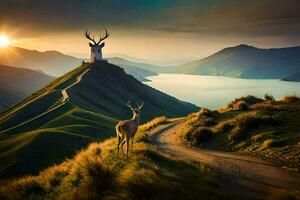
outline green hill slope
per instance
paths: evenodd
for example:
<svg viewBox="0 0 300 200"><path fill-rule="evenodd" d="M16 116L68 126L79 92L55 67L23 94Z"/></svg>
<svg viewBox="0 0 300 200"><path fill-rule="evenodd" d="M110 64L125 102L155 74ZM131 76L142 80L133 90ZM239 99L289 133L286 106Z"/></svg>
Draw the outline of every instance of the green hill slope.
<svg viewBox="0 0 300 200"><path fill-rule="evenodd" d="M97 139L101 140L114 134L114 126L118 119L130 118L131 114L129 110L126 106L127 101L132 100L139 103L144 102L145 104L142 114L142 121L146 121L159 115L174 116L180 116L196 110L196 106L178 100L141 83L131 76L127 74L120 67L104 62L85 64L57 79L44 88L38 91L21 102L8 110L0 116L0 175L3 177L8 177L31 173L36 173L40 170L54 163L60 162L66 158L71 156L78 150L84 147L93 140Z"/></svg>

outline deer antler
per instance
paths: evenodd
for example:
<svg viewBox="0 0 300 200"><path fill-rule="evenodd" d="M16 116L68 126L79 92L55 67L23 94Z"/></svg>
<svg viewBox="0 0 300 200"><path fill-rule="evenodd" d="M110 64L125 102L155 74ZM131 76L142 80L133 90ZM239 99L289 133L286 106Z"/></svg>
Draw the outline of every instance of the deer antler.
<svg viewBox="0 0 300 200"><path fill-rule="evenodd" d="M86 29L85 36L86 38L94 43L95 45L99 43L96 43L95 39L94 41L94 36L92 39L90 36L90 31L89 33Z"/></svg>
<svg viewBox="0 0 300 200"><path fill-rule="evenodd" d="M134 109L131 105L131 101L129 101L128 100L127 105L131 110L135 110Z"/></svg>
<svg viewBox="0 0 300 200"><path fill-rule="evenodd" d="M97 44L101 44L99 43L109 37L109 32L108 34L107 29L105 29L105 35L103 39L100 35L100 39L97 43Z"/></svg>
<svg viewBox="0 0 300 200"><path fill-rule="evenodd" d="M137 107L136 109L140 110L143 106L144 104L144 102L140 105L136 103L135 103Z"/></svg>
<svg viewBox="0 0 300 200"><path fill-rule="evenodd" d="M144 102L140 105L137 104L139 110L142 109L142 108L144 104Z"/></svg>

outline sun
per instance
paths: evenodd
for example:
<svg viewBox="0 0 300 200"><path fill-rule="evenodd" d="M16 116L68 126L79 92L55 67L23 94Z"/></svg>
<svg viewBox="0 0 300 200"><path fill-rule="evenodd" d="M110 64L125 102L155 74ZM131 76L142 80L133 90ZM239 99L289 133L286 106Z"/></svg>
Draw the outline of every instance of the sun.
<svg viewBox="0 0 300 200"><path fill-rule="evenodd" d="M5 47L9 46L10 44L10 40L7 36L3 35L0 35L0 47L4 48Z"/></svg>

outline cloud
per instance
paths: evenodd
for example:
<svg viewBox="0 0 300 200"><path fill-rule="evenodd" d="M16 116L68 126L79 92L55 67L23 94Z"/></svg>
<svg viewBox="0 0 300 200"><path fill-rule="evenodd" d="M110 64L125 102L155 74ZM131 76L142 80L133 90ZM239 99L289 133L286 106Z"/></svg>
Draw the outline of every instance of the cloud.
<svg viewBox="0 0 300 200"><path fill-rule="evenodd" d="M204 1L190 0L154 0L150 1L144 0L112 0L108 1L102 0L74 0L70 1L66 0L1 0L0 5L1 21L11 27L16 27L23 26L28 27L30 33L78 31L89 27L93 29L107 27L120 30L126 30L133 32L137 30L154 30L164 32L181 32L210 35L254 36L279 35L294 36L300 34L300 2L297 0L254 0L250 1L230 0L208 0Z"/></svg>

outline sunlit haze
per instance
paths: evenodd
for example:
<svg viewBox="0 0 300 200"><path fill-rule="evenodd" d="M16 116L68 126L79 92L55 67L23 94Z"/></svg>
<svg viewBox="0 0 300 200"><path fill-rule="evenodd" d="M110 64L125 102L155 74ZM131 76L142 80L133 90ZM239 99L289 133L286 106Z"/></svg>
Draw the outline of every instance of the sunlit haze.
<svg viewBox="0 0 300 200"><path fill-rule="evenodd" d="M3 47L1 48L9 46L10 42L10 40L7 36L3 35L0 35L0 47Z"/></svg>

